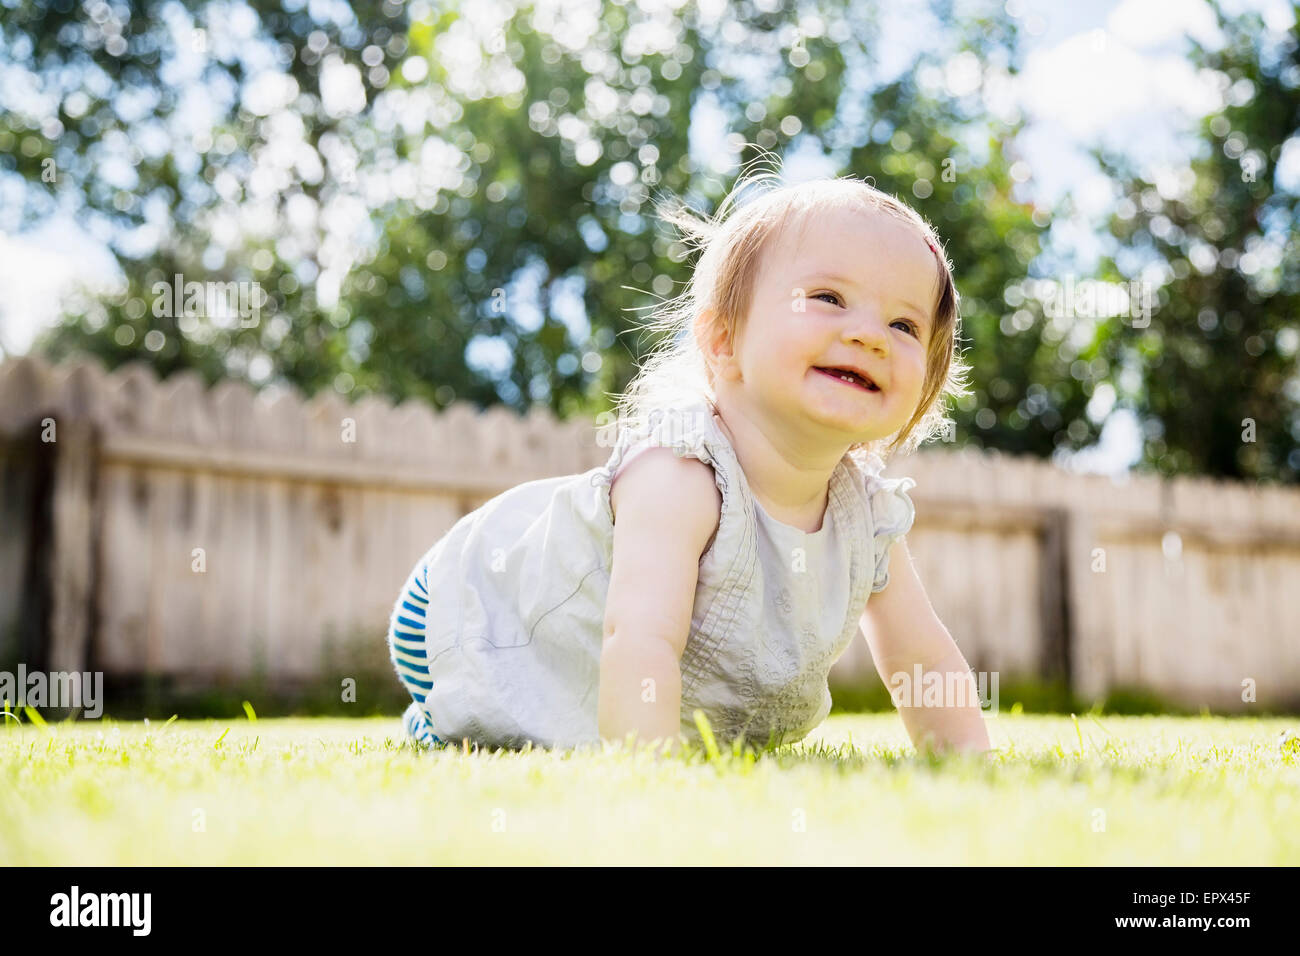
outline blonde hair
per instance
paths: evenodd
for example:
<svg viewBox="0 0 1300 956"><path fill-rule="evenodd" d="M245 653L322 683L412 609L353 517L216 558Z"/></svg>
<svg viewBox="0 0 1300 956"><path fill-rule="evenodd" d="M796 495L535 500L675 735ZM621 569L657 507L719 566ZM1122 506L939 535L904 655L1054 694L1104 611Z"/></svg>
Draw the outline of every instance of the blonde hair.
<svg viewBox="0 0 1300 956"><path fill-rule="evenodd" d="M657 203L661 218L681 229L684 244L701 252L684 292L654 309L644 327L663 335L616 403L617 429L645 433L656 413L704 398L712 405L716 400L712 376L696 336L725 333L732 346L750 308L761 258L787 226L803 223L810 215L830 209L852 207L889 214L915 227L935 253L940 276L921 399L912 417L893 437L852 445L850 455L877 454L884 462L897 453L909 453L926 440L944 431L951 421L945 414L947 400L970 394L965 377L970 370L956 349L959 330L959 298L942 243L930 225L907 204L861 180L850 177L828 178L781 186L776 172L742 173L712 218L700 215L677 199ZM740 195L754 188L762 195L740 204ZM712 319L702 317L705 310L712 310Z"/></svg>

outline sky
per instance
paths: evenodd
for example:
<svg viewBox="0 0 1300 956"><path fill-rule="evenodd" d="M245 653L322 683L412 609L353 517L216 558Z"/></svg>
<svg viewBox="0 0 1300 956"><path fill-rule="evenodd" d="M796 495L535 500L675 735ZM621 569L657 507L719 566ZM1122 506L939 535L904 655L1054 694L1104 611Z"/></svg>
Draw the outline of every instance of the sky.
<svg viewBox="0 0 1300 956"><path fill-rule="evenodd" d="M1188 34L1212 45L1218 32L1205 0L1008 0L1008 10L1024 21L1024 68L1001 97L1005 108L1019 108L1028 122L1017 147L1030 175L1024 185L1028 197L1047 207L1069 194L1079 212L1072 220L1052 223L1053 240L1068 249L1083 278L1101 251L1096 228L1113 201L1109 181L1099 173L1084 149L1099 142L1124 150L1149 171L1185 165L1193 123L1216 105L1217 91L1205 85L1183 56ZM55 319L61 291L74 279L107 282L116 270L109 252L69 220L53 220L20 236L0 234L0 279L7 293L0 310L0 354L25 353L39 328ZM1137 423L1120 408L1112 412L1102 389L1091 412L1106 421L1099 446L1059 459L1060 465L1082 471L1122 476L1137 459L1141 448ZM908 38L917 34L911 9L889 5L881 48L894 51L895 70L908 60ZM692 114L692 152L702 159L714 154L723 130L706 105ZM1260 10L1271 27L1284 30L1291 22L1287 0L1238 0L1224 3L1229 11L1247 7ZM797 152L788 156L782 174L792 182L832 172L818 156ZM1300 150L1287 150L1278 173L1300 184ZM951 64L943 79L951 88L965 82L961 63ZM887 75L891 63L878 66Z"/></svg>

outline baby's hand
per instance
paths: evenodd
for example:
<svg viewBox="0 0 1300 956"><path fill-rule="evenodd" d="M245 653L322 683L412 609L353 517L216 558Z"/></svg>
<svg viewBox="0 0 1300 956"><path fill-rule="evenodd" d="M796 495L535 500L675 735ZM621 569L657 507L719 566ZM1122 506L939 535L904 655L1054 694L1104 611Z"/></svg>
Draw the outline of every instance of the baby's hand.
<svg viewBox="0 0 1300 956"><path fill-rule="evenodd" d="M649 753L656 757L672 757L681 753L685 742L680 735L669 737L661 737L646 741L642 740L636 736L634 732L630 732L622 741L611 741L612 746L621 751L635 755Z"/></svg>
<svg viewBox="0 0 1300 956"><path fill-rule="evenodd" d="M685 742L683 738L679 736L674 736L657 741L651 746L656 746L660 755L664 757L674 757L680 755Z"/></svg>

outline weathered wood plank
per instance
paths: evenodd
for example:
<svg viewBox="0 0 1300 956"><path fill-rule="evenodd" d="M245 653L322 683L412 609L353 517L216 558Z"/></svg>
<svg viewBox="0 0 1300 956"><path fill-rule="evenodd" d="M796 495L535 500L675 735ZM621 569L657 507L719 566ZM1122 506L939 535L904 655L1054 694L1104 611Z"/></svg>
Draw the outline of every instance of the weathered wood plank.
<svg viewBox="0 0 1300 956"><path fill-rule="evenodd" d="M50 366L37 357L0 362L0 435L31 429L45 414L55 418L61 442L52 488L56 507L49 652L69 670L85 657L111 674L138 676L149 671L200 681L250 677L259 660L272 681L307 679L319 672L324 642L366 641L381 659L386 618L412 565L467 510L524 481L585 471L606 461L593 422L558 423L541 408L522 418L503 408L481 413L463 401L438 414L421 402L365 397L353 405L328 390L306 400L293 390L255 392L235 381L208 390L193 372L159 381L145 362L108 372L82 360ZM907 540L934 605L973 666L1011 676L1068 672L1078 693L1096 698L1118 684L1142 683L1183 701L1214 700L1241 709L1240 680L1256 678L1261 701L1300 696L1300 490L1138 474L1123 480L1073 474L1027 457L937 447L890 463L886 474L916 477L917 524ZM0 550L0 627L16 613L15 578L30 549L12 522L30 482L31 462L5 452L0 473L0 512L7 522ZM836 665L835 676L876 680L865 642L858 641ZM79 464L70 439L83 427L102 430L96 455ZM1177 534L1182 558L1172 563L1161 548L1164 534ZM1105 552L1106 571L1091 570L1096 548ZM206 571L194 571L195 549L201 547Z"/></svg>

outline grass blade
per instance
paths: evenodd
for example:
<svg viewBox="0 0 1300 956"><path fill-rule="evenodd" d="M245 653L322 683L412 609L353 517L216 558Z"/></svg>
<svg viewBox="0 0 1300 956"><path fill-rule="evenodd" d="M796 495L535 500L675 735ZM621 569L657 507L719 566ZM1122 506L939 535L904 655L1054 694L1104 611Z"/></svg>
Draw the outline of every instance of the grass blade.
<svg viewBox="0 0 1300 956"><path fill-rule="evenodd" d="M694 721L704 743L709 761L719 760L720 752L706 716L702 709L696 709L693 714Z"/></svg>

